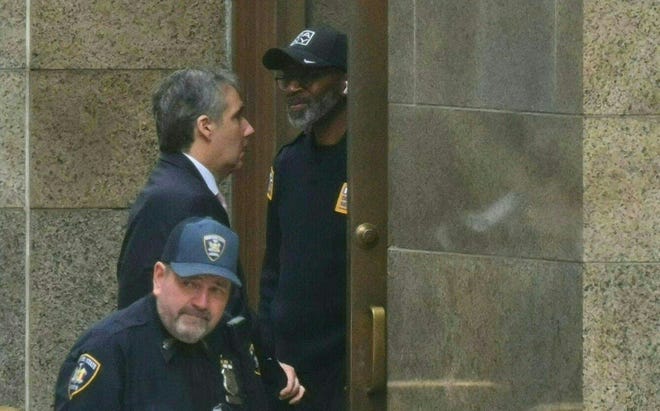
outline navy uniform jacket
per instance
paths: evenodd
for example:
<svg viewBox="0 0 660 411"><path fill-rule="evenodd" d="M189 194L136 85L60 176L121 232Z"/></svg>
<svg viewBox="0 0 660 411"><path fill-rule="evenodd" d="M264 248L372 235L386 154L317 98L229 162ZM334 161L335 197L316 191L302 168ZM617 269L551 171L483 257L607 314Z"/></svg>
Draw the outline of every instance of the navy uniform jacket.
<svg viewBox="0 0 660 411"><path fill-rule="evenodd" d="M231 344L214 333L215 337L206 338L195 344L186 344L172 338L163 327L156 310L156 300L152 294L141 299L126 309L115 312L94 326L79 339L69 353L60 370L55 389L55 410L108 410L209 411L221 403L225 403L223 410L263 410L264 406L259 397L249 396L244 387L256 378L254 363L243 368L231 348Z"/></svg>
<svg viewBox="0 0 660 411"><path fill-rule="evenodd" d="M210 190L191 161L183 153L161 153L159 160L152 172L145 187L139 195L130 211L127 230L123 241L117 266L118 294L118 308L123 308L151 292L153 267L158 260L170 232L176 224L186 218L194 216L204 217L208 216L229 227L228 215L218 200Z"/></svg>
<svg viewBox="0 0 660 411"><path fill-rule="evenodd" d="M344 362L346 330L346 251L347 197L348 193L346 163L347 138L333 146L317 146L312 135L303 133L291 143L283 147L275 158L269 183L266 250L261 278L259 316L265 353L295 367L299 371L311 372L320 367Z"/></svg>

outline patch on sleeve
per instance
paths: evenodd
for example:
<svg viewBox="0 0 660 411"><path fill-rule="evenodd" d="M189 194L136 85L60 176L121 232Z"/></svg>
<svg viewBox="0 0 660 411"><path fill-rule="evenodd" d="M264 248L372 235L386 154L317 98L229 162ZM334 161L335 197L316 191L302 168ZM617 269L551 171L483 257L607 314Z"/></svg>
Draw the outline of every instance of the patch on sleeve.
<svg viewBox="0 0 660 411"><path fill-rule="evenodd" d="M101 367L101 363L89 354L85 353L80 356L77 362L77 366L73 372L68 385L68 391L69 399L71 399L90 385L97 375Z"/></svg>
<svg viewBox="0 0 660 411"><path fill-rule="evenodd" d="M267 190L267 196L268 200L272 200L273 195L274 181L274 171L272 167L270 169Z"/></svg>
<svg viewBox="0 0 660 411"><path fill-rule="evenodd" d="M335 210L336 212L344 214L348 214L348 189L347 184L345 181L342 186L336 203Z"/></svg>

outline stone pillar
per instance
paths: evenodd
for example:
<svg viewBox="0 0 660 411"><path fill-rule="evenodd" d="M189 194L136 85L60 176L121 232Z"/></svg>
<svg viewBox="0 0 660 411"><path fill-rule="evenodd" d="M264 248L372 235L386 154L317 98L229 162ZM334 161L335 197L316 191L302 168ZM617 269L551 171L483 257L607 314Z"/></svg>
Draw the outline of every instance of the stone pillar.
<svg viewBox="0 0 660 411"><path fill-rule="evenodd" d="M151 91L161 78L175 69L192 66L216 67L229 64L229 2L218 0L192 3L181 0L111 1L23 1L2 1L0 33L0 126L0 227L3 236L0 251L0 298L6 303L0 318L0 405L36 410L50 409L57 370L70 346L81 332L115 308L116 287L115 268L129 207L157 158L157 143L150 108Z"/></svg>
<svg viewBox="0 0 660 411"><path fill-rule="evenodd" d="M586 410L613 410L618 409L651 410L660 407L658 392L658 373L660 334L660 159L659 105L658 45L660 13L657 2L652 0L621 1L598 0L584 2L584 43L583 54L584 114L583 137L584 237L584 299L583 308L584 356L583 385L584 404Z"/></svg>

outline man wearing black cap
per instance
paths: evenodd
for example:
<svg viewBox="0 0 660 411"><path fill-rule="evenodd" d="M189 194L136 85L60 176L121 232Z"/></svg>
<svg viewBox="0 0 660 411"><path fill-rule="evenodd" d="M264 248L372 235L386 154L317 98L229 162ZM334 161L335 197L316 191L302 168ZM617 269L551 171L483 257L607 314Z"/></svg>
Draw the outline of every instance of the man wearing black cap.
<svg viewBox="0 0 660 411"><path fill-rule="evenodd" d="M253 362L248 366L237 361L237 352L230 341L223 339L223 333L213 332L217 327L229 327L220 322L233 287L242 287L237 275L238 236L225 226L208 217L193 217L184 220L173 229L166 243L160 259L153 267L153 292L123 310L115 312L92 327L74 344L60 370L55 390L55 410L139 410L262 411L266 409L264 392L259 396L249 388L257 385L257 363Z"/></svg>
<svg viewBox="0 0 660 411"><path fill-rule="evenodd" d="M269 49L263 56L263 65L273 72L278 86L285 95L289 122L303 131L295 140L281 149L274 160L269 179L268 194L267 243L261 279L259 317L266 353L279 361L288 378L288 384L279 393L278 408L287 409L290 398L299 384L304 388L304 395L295 410L344 410L346 314L346 227L347 207L346 140L347 118L346 101L348 89L347 70L347 36L329 27L311 27L304 30L286 47Z"/></svg>

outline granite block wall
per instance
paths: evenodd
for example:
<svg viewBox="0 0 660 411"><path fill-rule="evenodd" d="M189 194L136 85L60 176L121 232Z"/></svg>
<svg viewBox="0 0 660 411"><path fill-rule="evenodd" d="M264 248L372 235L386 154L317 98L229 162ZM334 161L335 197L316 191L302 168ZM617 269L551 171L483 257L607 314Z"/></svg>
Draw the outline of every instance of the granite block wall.
<svg viewBox="0 0 660 411"><path fill-rule="evenodd" d="M5 306L0 315L0 361L0 405L12 405L16 407L23 407L26 386L24 376L26 352L25 347L25 312L26 300L25 277L25 241L26 235L25 214L23 210L1 207L0 212L0 230L1 234L0 253L0 298L5 302Z"/></svg>
<svg viewBox="0 0 660 411"><path fill-rule="evenodd" d="M658 4L652 0L579 2L559 0L493 2L483 1L394 0L389 2L390 126L389 377L388 398L390 410L561 410L658 409L658 348L660 164L658 160ZM148 94L159 78L182 66L228 64L228 15L232 1L147 1L0 0L0 297L7 303L0 320L0 405L32 410L49 410L54 379L62 357L79 333L114 308L114 267L128 208L156 158L156 143L148 105ZM309 20L345 27L344 3L333 1L307 2Z"/></svg>
<svg viewBox="0 0 660 411"><path fill-rule="evenodd" d="M27 89L25 25L26 19L25 1L1 1L0 7L0 187L0 300L4 302L4 307L0 315L0 376L0 407L4 405L24 406L25 391L26 385L24 375L26 352L25 348L26 266L26 237L27 215L24 209L25 203L26 176L25 163L26 159L25 139L26 121L25 102Z"/></svg>
<svg viewBox="0 0 660 411"><path fill-rule="evenodd" d="M658 127L658 7L656 1L567 1L511 2L403 0L389 2L390 196L390 233L388 309L389 410L447 410L650 409L658 408L657 369L659 299L658 276L660 173Z"/></svg>
<svg viewBox="0 0 660 411"><path fill-rule="evenodd" d="M579 341L581 330L581 267L579 263L502 257L476 256L390 248L388 302L404 301L405 304L390 303L388 319L390 328L388 344L389 410L417 409L440 410L527 410L547 404L577 404L580 398L581 351Z"/></svg>
<svg viewBox="0 0 660 411"><path fill-rule="evenodd" d="M0 209L2 300L9 303L0 318L0 405L29 410L47 410L51 405L54 381L64 355L80 333L115 308L116 288L115 267L127 216L127 210L157 159L157 143L150 111L150 95L158 81L174 69L193 66L212 67L230 64L228 44L231 1L209 0L192 3L178 0L114 1L31 0L26 1L0 1Z"/></svg>
<svg viewBox="0 0 660 411"><path fill-rule="evenodd" d="M659 83L657 50L660 14L657 2L646 0L626 2L599 0L584 3L584 50L583 54L584 102L584 261L584 407L590 410L630 409L649 410L660 407L659 375L658 370L660 339L660 183Z"/></svg>
<svg viewBox="0 0 660 411"><path fill-rule="evenodd" d="M582 186L581 5L575 2L556 1L495 3L477 0L461 2L415 0L389 2L390 182L388 316L388 410L487 410L580 409L582 397L581 375L582 363Z"/></svg>

